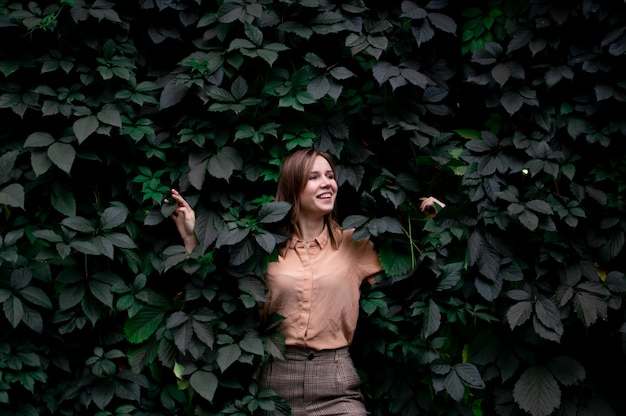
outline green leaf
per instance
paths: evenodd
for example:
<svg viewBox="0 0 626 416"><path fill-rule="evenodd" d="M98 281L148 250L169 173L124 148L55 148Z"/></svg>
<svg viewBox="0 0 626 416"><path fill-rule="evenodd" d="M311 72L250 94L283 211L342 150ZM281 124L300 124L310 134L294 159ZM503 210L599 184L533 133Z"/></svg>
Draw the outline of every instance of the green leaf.
<svg viewBox="0 0 626 416"><path fill-rule="evenodd" d="M159 328L163 321L166 314L160 309L148 307L145 307L135 315L127 320L124 326L124 330L128 341L134 344L138 344L148 339Z"/></svg>
<svg viewBox="0 0 626 416"><path fill-rule="evenodd" d="M253 297L257 302L262 302L266 301L266 291L265 287L262 282L258 279L253 277L245 276L237 279L238 287L239 289Z"/></svg>
<svg viewBox="0 0 626 416"><path fill-rule="evenodd" d="M518 111L523 105L523 100L520 94L516 92L512 91L508 91L503 94L500 102L508 113L512 115Z"/></svg>
<svg viewBox="0 0 626 416"><path fill-rule="evenodd" d="M526 207L536 212L548 215L552 215L553 211L551 207L546 201L540 200L532 200L526 203Z"/></svg>
<svg viewBox="0 0 626 416"><path fill-rule="evenodd" d="M492 76L501 87L508 81L511 76L511 70L507 65L503 63L499 63L494 67L492 68L491 73Z"/></svg>
<svg viewBox="0 0 626 416"><path fill-rule="evenodd" d="M248 84L243 77L239 76L234 80L232 85L230 88L231 93L232 93L235 100L240 100L245 96L248 91Z"/></svg>
<svg viewBox="0 0 626 416"><path fill-rule="evenodd" d="M549 415L560 406L561 400L561 391L556 381L553 376L547 368L543 366L532 366L524 371L515 385L513 391L513 396L517 404L524 410L533 415Z"/></svg>
<svg viewBox="0 0 626 416"><path fill-rule="evenodd" d="M124 223L128 215L128 209L124 207L113 206L105 209L100 218L102 229L111 229L120 225Z"/></svg>
<svg viewBox="0 0 626 416"><path fill-rule="evenodd" d="M427 315L424 321L423 326L423 335L425 338L430 336L438 330L441 324L441 313L437 304L431 299L429 301Z"/></svg>
<svg viewBox="0 0 626 416"><path fill-rule="evenodd" d="M329 79L325 76L320 76L313 79L307 86L307 92L309 92L313 98L313 99L318 100L322 98L330 92L331 86Z"/></svg>
<svg viewBox="0 0 626 416"><path fill-rule="evenodd" d="M3 303L3 309L6 317L9 322L13 328L16 328L22 320L24 316L24 307L20 299L15 296L11 296Z"/></svg>
<svg viewBox="0 0 626 416"><path fill-rule="evenodd" d="M337 67L333 67L330 71L330 75L334 78L338 80L342 80L357 76L354 73L347 68L345 67L339 66Z"/></svg>
<svg viewBox="0 0 626 416"><path fill-rule="evenodd" d="M114 126L120 128L122 127L121 117L120 112L116 109L109 107L97 113L97 119L102 122L106 124Z"/></svg>
<svg viewBox="0 0 626 416"><path fill-rule="evenodd" d="M254 244L252 240L246 238L234 245L231 251L231 264L235 266L239 266L246 262L253 256L255 251Z"/></svg>
<svg viewBox="0 0 626 416"><path fill-rule="evenodd" d="M291 21L287 21L282 23L278 26L278 30L297 35L305 39L309 39L313 34L313 30L306 26L298 22Z"/></svg>
<svg viewBox="0 0 626 416"><path fill-rule="evenodd" d="M69 191L65 189L60 185L55 183L52 188L52 192L50 198L52 206L58 211L63 214L69 217L73 217L76 216L76 202L73 194Z"/></svg>
<svg viewBox="0 0 626 416"><path fill-rule="evenodd" d="M400 75L400 70L398 66L394 66L387 62L378 62L373 68L373 75L377 82L381 85L393 77L396 77Z"/></svg>
<svg viewBox="0 0 626 416"><path fill-rule="evenodd" d="M161 94L159 102L161 109L169 108L179 103L186 95L189 90L189 87L179 82L175 79L173 79L166 84Z"/></svg>
<svg viewBox="0 0 626 416"><path fill-rule="evenodd" d="M470 363L459 363L454 366L454 369L461 379L472 387L481 389L485 388L484 382L476 366Z"/></svg>
<svg viewBox="0 0 626 416"><path fill-rule="evenodd" d="M202 371L200 370L193 373L189 380L192 388L202 397L212 403L218 384L218 379L213 373L206 371Z"/></svg>
<svg viewBox="0 0 626 416"><path fill-rule="evenodd" d="M137 248L135 242L127 235L120 233L114 232L111 232L104 234L104 238L109 241L113 246L121 248L129 249L133 249Z"/></svg>
<svg viewBox="0 0 626 416"><path fill-rule="evenodd" d="M231 52L234 50L238 50L244 54L249 53L249 50L254 50L256 49L256 45L250 41L246 39L245 39L238 38L233 40L230 44L227 51ZM253 57L256 55L251 55L251 57Z"/></svg>
<svg viewBox="0 0 626 416"><path fill-rule="evenodd" d="M533 311L532 304L530 301L521 301L511 306L506 313L507 321L509 324L512 331L516 326L519 326L526 322L531 316Z"/></svg>
<svg viewBox="0 0 626 416"><path fill-rule="evenodd" d="M19 268L12 271L10 281L11 288L18 290L22 289L28 286L31 281L33 276L32 271L28 268Z"/></svg>
<svg viewBox="0 0 626 416"><path fill-rule="evenodd" d="M428 19L432 24L435 27L443 32L455 34L457 30L457 25L455 21L450 17L446 15L440 13L432 12L428 12Z"/></svg>
<svg viewBox="0 0 626 416"><path fill-rule="evenodd" d="M20 184L15 183L7 186L0 190L0 204L1 204L24 209L24 187Z"/></svg>
<svg viewBox="0 0 626 416"><path fill-rule="evenodd" d="M268 63L271 66L275 63L278 58L278 53L272 50L266 49L259 49L257 52L258 56Z"/></svg>
<svg viewBox="0 0 626 416"><path fill-rule="evenodd" d="M76 152L73 146L69 144L59 142L55 142L47 149L47 154L51 161L58 167L65 172L69 174L73 164L76 154Z"/></svg>
<svg viewBox="0 0 626 416"><path fill-rule="evenodd" d="M369 218L363 215L349 215L343 220L342 224L342 228L347 229L358 228L365 224L369 219Z"/></svg>
<svg viewBox="0 0 626 416"><path fill-rule="evenodd" d="M63 287L59 295L59 305L61 312L69 309L81 302L85 295L85 286L81 284L76 285L68 285Z"/></svg>
<svg viewBox="0 0 626 416"><path fill-rule="evenodd" d="M458 375L455 371L451 371L446 374L444 380L445 390L449 393L451 398L459 403L462 400L465 390L463 385Z"/></svg>
<svg viewBox="0 0 626 416"><path fill-rule="evenodd" d="M264 348L262 340L256 333L249 333L239 342L239 346L240 346L242 350L256 355L263 356L264 354Z"/></svg>
<svg viewBox="0 0 626 416"><path fill-rule="evenodd" d="M445 264L441 266L442 272L441 279L437 287L437 291L443 291L448 290L455 287L460 282L462 278L462 274L464 266L460 261L456 263L451 263Z"/></svg>
<svg viewBox="0 0 626 416"><path fill-rule="evenodd" d="M15 165L18 155L18 151L8 151L0 156L0 184L6 182L10 179L12 171Z"/></svg>
<svg viewBox="0 0 626 416"><path fill-rule="evenodd" d="M380 218L374 218L368 222L368 229L372 235L377 236L387 232L395 234L403 234L402 226L397 219L389 216L385 216Z"/></svg>
<svg viewBox="0 0 626 416"><path fill-rule="evenodd" d="M47 151L43 150L39 151L35 151L31 152L31 165L35 174L37 177L43 174L49 170L52 165L51 161L47 155Z"/></svg>
<svg viewBox="0 0 626 416"><path fill-rule="evenodd" d="M94 279L90 279L88 283L91 294L99 300L104 304L110 308L113 308L113 295L111 291L111 286L98 280Z"/></svg>
<svg viewBox="0 0 626 416"><path fill-rule="evenodd" d="M23 145L25 147L47 147L51 145L55 141L53 136L46 132L34 132L28 136L26 140Z"/></svg>
<svg viewBox="0 0 626 416"><path fill-rule="evenodd" d="M177 326L174 330L174 342L178 349L180 351L184 353L189 349L192 341L193 329L191 321L187 320L185 322ZM168 318L168 327L170 324Z"/></svg>
<svg viewBox="0 0 626 416"><path fill-rule="evenodd" d="M244 31L246 35L257 47L261 47L263 42L263 34L261 30L257 27L251 24L245 22L244 27Z"/></svg>
<svg viewBox="0 0 626 416"><path fill-rule="evenodd" d="M216 178L225 179L227 183L235 170L241 170L243 166L243 161L238 150L232 147L223 147L217 151L217 153L209 158L207 169L212 176Z"/></svg>
<svg viewBox="0 0 626 416"><path fill-rule="evenodd" d="M410 254L397 250L387 245L383 245L378 251L378 253L381 263L386 275L390 277L406 276L414 267Z"/></svg>
<svg viewBox="0 0 626 416"><path fill-rule="evenodd" d="M218 14L218 19L220 23L224 23L226 24L231 23L239 19L240 17L245 15L243 7L234 2L224 2L220 8Z"/></svg>
<svg viewBox="0 0 626 416"><path fill-rule="evenodd" d="M68 217L61 221L61 224L70 229L81 232L90 233L95 231L94 227L90 221L82 217L78 216Z"/></svg>
<svg viewBox="0 0 626 416"><path fill-rule="evenodd" d="M273 234L266 232L259 232L254 234L254 238L257 243L264 251L271 254L276 247L277 242Z"/></svg>
<svg viewBox="0 0 626 416"><path fill-rule="evenodd" d="M257 221L265 224L278 222L284 219L288 214L291 209L291 204L285 201L274 201L268 203L261 207L257 216Z"/></svg>
<svg viewBox="0 0 626 416"><path fill-rule="evenodd" d="M56 243L61 242L63 241L62 237L55 232L51 230L37 230L33 232L33 236L46 241Z"/></svg>
<svg viewBox="0 0 626 416"><path fill-rule="evenodd" d="M189 315L181 311L177 311L172 314L167 320L167 322L166 327L169 329L173 329L186 323L189 321Z"/></svg>
<svg viewBox="0 0 626 416"><path fill-rule="evenodd" d="M236 344L232 344L224 346L218 349L217 354L217 358L216 360L219 367L222 372L227 371L225 370L236 361L238 360L242 353L240 347Z"/></svg>
<svg viewBox="0 0 626 416"><path fill-rule="evenodd" d="M307 91L303 91L296 94L296 98L299 103L304 105L311 104L315 103L316 101L314 97L308 92Z"/></svg>
<svg viewBox="0 0 626 416"><path fill-rule="evenodd" d="M574 309L577 315L587 328L589 327L600 318L606 319L608 306L606 300L607 296L605 292L598 290L600 285L599 283L591 282L582 282L576 286L573 302Z"/></svg>
<svg viewBox="0 0 626 416"><path fill-rule="evenodd" d="M224 245L234 245L240 242L249 235L251 229L247 228L235 228L231 229L226 229L221 232L218 236L215 246L218 248Z"/></svg>
<svg viewBox="0 0 626 416"><path fill-rule="evenodd" d="M51 310L53 306L51 300L45 292L39 288L34 286L28 286L19 291L19 294L26 300L35 305L43 307Z"/></svg>
<svg viewBox="0 0 626 416"><path fill-rule="evenodd" d="M73 240L70 242L70 246L84 254L97 256L105 254L100 246L96 244L94 239L89 240Z"/></svg>
<svg viewBox="0 0 626 416"><path fill-rule="evenodd" d="M382 316L386 316L388 312L388 306L385 300L385 295L379 291L374 290L367 295L367 296L362 298L360 304L364 311L369 315L373 313L377 310L379 310Z"/></svg>
<svg viewBox="0 0 626 416"><path fill-rule="evenodd" d="M219 101L227 103L231 103L235 102L235 97L231 93L224 89L214 86L210 86L206 91L206 93L209 97Z"/></svg>
<svg viewBox="0 0 626 416"><path fill-rule="evenodd" d="M197 319L197 315L194 315L192 322L191 322L194 334L203 344L212 349L214 344L214 333L212 328L210 325L200 321Z"/></svg>
<svg viewBox="0 0 626 416"><path fill-rule="evenodd" d="M538 217L533 213L528 210L524 210L520 215L519 218L521 223L527 228L532 231L533 231L538 227L539 221Z"/></svg>
<svg viewBox="0 0 626 416"><path fill-rule="evenodd" d="M91 115L82 118L75 121L73 125L73 131L80 145L83 141L96 131L99 126L99 122L96 116Z"/></svg>
<svg viewBox="0 0 626 416"><path fill-rule="evenodd" d="M585 379L586 375L585 368L576 360L570 357L564 356L558 356L550 359L546 364L559 383L565 386L570 386L577 385Z"/></svg>
<svg viewBox="0 0 626 416"><path fill-rule="evenodd" d="M411 19L422 19L428 16L428 12L424 9L416 4L410 1L402 1L401 6L402 13L399 17L407 17Z"/></svg>
<svg viewBox="0 0 626 416"><path fill-rule="evenodd" d="M91 391L91 397L95 405L102 410L106 408L106 407L112 400L116 390L116 384L113 380L107 379L102 379Z"/></svg>

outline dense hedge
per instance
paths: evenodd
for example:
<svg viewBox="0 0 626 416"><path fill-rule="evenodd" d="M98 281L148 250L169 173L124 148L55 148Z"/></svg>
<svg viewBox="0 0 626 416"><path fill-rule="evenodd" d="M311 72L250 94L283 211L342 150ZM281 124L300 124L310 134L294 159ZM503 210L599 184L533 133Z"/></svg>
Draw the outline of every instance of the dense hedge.
<svg viewBox="0 0 626 416"><path fill-rule="evenodd" d="M314 145L338 157L342 224L375 241L386 271L375 287L363 291L361 320L352 353L364 380L363 390L373 415L548 415L623 415L625 382L625 254L626 12L621 1L401 1L249 0L98 0L0 1L0 203L2 207L0 253L0 412L4 415L246 415L286 409L281 399L258 387L254 378L263 362L280 351L282 339L274 330L279 317L261 326L255 305L264 298L263 270L283 236L278 225L287 207L272 201L280 161L291 149ZM163 203L171 186L180 189L197 210L200 247L189 257L167 216L174 207ZM418 211L419 197L434 194L449 203L432 221Z"/></svg>

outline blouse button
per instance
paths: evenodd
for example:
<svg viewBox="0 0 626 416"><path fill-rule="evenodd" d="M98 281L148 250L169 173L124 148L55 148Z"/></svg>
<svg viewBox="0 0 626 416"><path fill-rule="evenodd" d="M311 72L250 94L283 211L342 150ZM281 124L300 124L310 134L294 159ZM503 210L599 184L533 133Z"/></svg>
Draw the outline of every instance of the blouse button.
<svg viewBox="0 0 626 416"><path fill-rule="evenodd" d="M313 360L314 358L314 354L312 353L310 353L307 357L308 360Z"/></svg>

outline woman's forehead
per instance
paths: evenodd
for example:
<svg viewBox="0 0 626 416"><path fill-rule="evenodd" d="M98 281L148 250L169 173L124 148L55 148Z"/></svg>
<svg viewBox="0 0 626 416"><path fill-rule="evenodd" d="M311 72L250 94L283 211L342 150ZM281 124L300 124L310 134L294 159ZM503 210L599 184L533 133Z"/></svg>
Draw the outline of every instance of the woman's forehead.
<svg viewBox="0 0 626 416"><path fill-rule="evenodd" d="M332 168L330 164L327 159L322 156L318 155L315 159L311 167L311 171L332 171Z"/></svg>

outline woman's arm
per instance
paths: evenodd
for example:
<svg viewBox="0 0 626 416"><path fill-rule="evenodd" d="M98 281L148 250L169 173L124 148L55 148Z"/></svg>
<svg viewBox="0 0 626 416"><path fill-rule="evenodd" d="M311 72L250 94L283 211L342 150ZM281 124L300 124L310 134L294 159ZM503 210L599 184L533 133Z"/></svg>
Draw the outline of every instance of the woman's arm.
<svg viewBox="0 0 626 416"><path fill-rule="evenodd" d="M195 225L195 213L187 202L176 189L171 189L172 197L177 204L175 211L169 216L174 222L183 241L184 246L188 252L191 252L195 247L199 245L194 229Z"/></svg>

